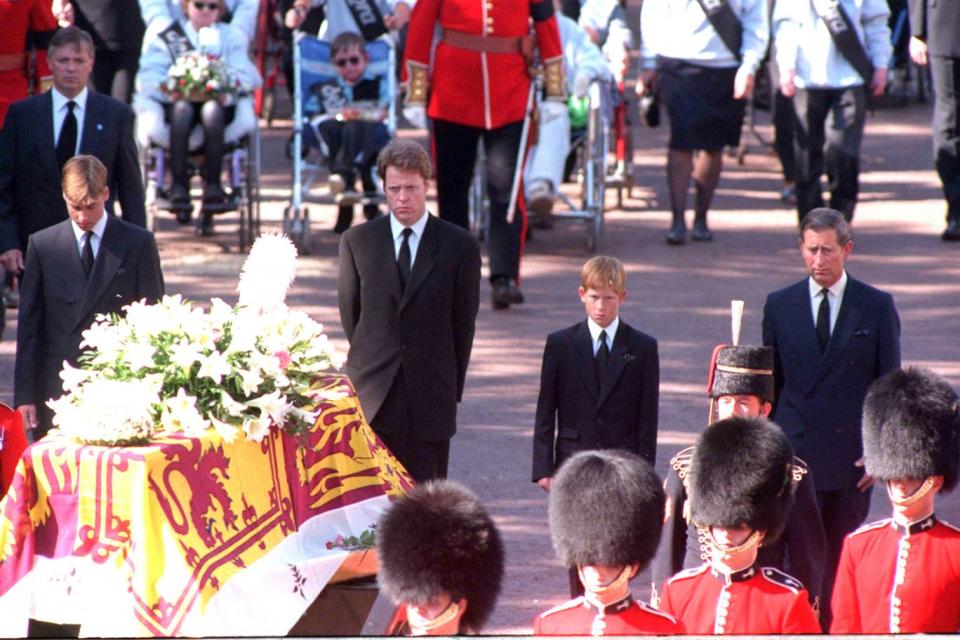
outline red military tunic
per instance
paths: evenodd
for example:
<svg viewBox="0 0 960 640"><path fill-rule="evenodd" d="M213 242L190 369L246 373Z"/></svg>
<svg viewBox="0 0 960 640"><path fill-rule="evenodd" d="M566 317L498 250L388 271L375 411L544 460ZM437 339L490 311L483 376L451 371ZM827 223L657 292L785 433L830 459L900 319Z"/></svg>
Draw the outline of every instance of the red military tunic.
<svg viewBox="0 0 960 640"><path fill-rule="evenodd" d="M584 635L603 636L632 635L674 635L683 633L682 625L673 617L646 604L637 602L629 595L618 602L608 605L602 610L590 603L582 596L554 608L538 616L534 621L534 635Z"/></svg>
<svg viewBox="0 0 960 640"><path fill-rule="evenodd" d="M830 633L955 633L960 631L960 530L931 516L906 528L889 519L867 525L850 534L845 541L838 568L832 600L833 619Z"/></svg>
<svg viewBox="0 0 960 640"><path fill-rule="evenodd" d="M433 118L484 129L492 129L524 119L530 81L526 60L519 51L499 53L481 52L453 45L441 39L437 47L430 77L430 98L428 115ZM563 53L556 19L552 14L552 0L417 0L408 27L403 78L405 82L429 65L435 28L488 38L517 38L527 36L531 14L535 19L536 40L541 58L548 68L548 86L552 77L562 82L562 67ZM408 99L421 100L415 76L412 90L408 92Z"/></svg>
<svg viewBox="0 0 960 640"><path fill-rule="evenodd" d="M720 575L707 564L678 573L666 583L659 605L661 609L677 618L683 625L686 633L693 635L712 634L791 634L820 633L820 627L815 614L808 601L807 592L797 580L775 568L754 566L728 576Z"/></svg>
<svg viewBox="0 0 960 640"><path fill-rule="evenodd" d="M8 107L11 103L27 97L26 53L24 48L27 32L32 30L37 48L37 78L46 79L51 76L46 57L46 44L58 26L52 12L50 0L0 0L0 81L0 129L2 127Z"/></svg>

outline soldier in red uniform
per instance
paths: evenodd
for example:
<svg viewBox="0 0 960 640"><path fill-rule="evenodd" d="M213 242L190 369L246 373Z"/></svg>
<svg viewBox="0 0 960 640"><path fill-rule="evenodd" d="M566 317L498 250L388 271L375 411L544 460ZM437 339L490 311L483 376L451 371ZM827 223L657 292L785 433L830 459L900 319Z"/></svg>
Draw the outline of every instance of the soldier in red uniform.
<svg viewBox="0 0 960 640"><path fill-rule="evenodd" d="M551 485L549 505L549 517L552 539L559 558L568 566L577 568L585 594L542 614L534 620L534 635L661 635L682 633L682 628L674 618L646 604L633 599L628 584L649 562L656 550L665 500L659 479L649 464L637 455L625 450L588 450L576 454L561 466Z"/></svg>
<svg viewBox="0 0 960 640"><path fill-rule="evenodd" d="M757 559L759 545L773 543L782 532L793 502L793 451L786 437L776 425L762 418L733 417L716 423L702 433L694 450L688 478L691 520L707 531L711 549L710 563L681 572L667 582L659 604L663 610L677 617L689 634L777 634L820 633L820 627L805 590L800 582L776 568L758 566Z"/></svg>
<svg viewBox="0 0 960 640"><path fill-rule="evenodd" d="M2 129L8 107L12 103L28 97L28 57L25 46L28 31L32 33L33 45L36 50L36 75L45 90L52 81L52 76L47 62L46 53L47 43L57 28L57 21L52 12L50 0L0 0L0 84L0 129Z"/></svg>
<svg viewBox="0 0 960 640"><path fill-rule="evenodd" d="M433 123L433 142L436 167L439 217L468 228L468 191L472 177L478 141L482 137L486 154L485 175L490 199L489 256L494 308L502 309L524 301L517 284L526 218L521 201L511 224L507 218L531 79L529 73L530 58L529 21L533 19L537 45L545 70L547 100L542 109L566 109L563 53L552 0L417 0L409 24L402 77L406 85L406 114L411 121L423 120L424 106ZM432 42L437 25L442 31L430 70Z"/></svg>
<svg viewBox="0 0 960 640"><path fill-rule="evenodd" d="M387 635L454 635L480 632L492 612L500 591L504 568L504 553L500 535L492 519L474 494L458 483L446 480L435 480L414 487L408 494L396 500L381 518L377 531L377 547L380 566L378 580L381 589L398 607L387 630Z"/></svg>
<svg viewBox="0 0 960 640"><path fill-rule="evenodd" d="M893 511L892 518L866 525L848 536L843 545L832 601L833 618L830 633L861 634L913 633L957 633L960 628L960 530L938 519L935 514L935 494L951 490L958 480L959 397L942 378L926 370L911 368L894 371L873 383L866 397L862 430L867 474L885 483Z"/></svg>

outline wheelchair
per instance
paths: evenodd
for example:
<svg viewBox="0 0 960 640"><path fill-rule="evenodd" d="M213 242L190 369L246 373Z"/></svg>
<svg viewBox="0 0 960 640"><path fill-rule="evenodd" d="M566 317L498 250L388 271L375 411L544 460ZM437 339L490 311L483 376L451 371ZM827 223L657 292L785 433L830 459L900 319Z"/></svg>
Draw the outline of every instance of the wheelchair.
<svg viewBox="0 0 960 640"><path fill-rule="evenodd" d="M205 216L211 214L216 217L229 213L236 212L238 220L238 251L247 251L259 233L260 227L260 204L259 183L261 155L259 130L256 124L250 133L239 135L231 131L232 122L226 126L223 162L223 170L228 171L228 183L224 186L228 196L227 204L212 212L204 211L202 204L196 214L197 230L199 235L210 235L212 229L203 225ZM166 185L166 168L170 161L169 139L156 139L141 132L140 139L142 173L144 177L148 227L151 231L156 232L161 210L165 208L168 192ZM203 139L201 127L198 123L190 133L187 169L189 178L201 175L203 160ZM175 214L181 223L189 222L191 216ZM248 97L242 97L240 101L253 99ZM138 110L138 119L143 113Z"/></svg>
<svg viewBox="0 0 960 640"><path fill-rule="evenodd" d="M330 160L325 154L324 146L309 124L309 117L318 112L317 99L310 90L316 84L337 77L336 67L331 63L331 44L299 31L294 33L293 61L294 99L293 112L294 130L290 153L293 165L293 184L290 204L283 211L283 230L294 242L301 253L308 254L310 250L310 213L305 201L321 173L328 168ZM388 34L366 44L365 48L369 56L368 73L378 78L391 98L396 95L396 63L394 42ZM397 127L396 100L390 99L385 126L389 137L395 136ZM371 197L365 196L356 203L365 206L376 206L384 202L382 187L374 175L373 180L378 184L378 195ZM324 200L314 197L315 202L336 203L333 198L326 196Z"/></svg>

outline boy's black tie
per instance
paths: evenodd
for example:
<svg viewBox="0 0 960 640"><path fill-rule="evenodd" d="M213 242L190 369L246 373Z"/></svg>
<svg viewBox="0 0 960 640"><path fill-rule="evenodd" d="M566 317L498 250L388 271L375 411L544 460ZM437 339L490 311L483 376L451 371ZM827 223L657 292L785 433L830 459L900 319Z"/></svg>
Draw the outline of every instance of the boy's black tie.
<svg viewBox="0 0 960 640"><path fill-rule="evenodd" d="M609 357L609 349L607 343L607 335L604 329L599 334L600 345L596 353L595 362L598 382L602 384L604 373Z"/></svg>

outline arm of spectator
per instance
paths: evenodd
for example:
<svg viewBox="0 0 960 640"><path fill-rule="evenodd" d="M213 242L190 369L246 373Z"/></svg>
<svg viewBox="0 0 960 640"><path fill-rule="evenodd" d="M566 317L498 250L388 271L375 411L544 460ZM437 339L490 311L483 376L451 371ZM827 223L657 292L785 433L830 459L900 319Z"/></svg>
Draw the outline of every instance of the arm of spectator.
<svg viewBox="0 0 960 640"><path fill-rule="evenodd" d="M775 42L776 62L780 77L780 88L786 97L792 97L795 93L794 79L796 75L797 54L799 46L799 17L794 13L800 9L805 9L804 3L777 2L774 7L772 19L772 36Z"/></svg>
<svg viewBox="0 0 960 640"><path fill-rule="evenodd" d="M243 31L234 27L226 30L226 42L224 46L223 56L235 78L244 84L250 92L262 86L262 78L259 71L253 62L249 54L249 42Z"/></svg>
<svg viewBox="0 0 960 640"><path fill-rule="evenodd" d="M390 30L400 30L408 23L412 12L413 0L395 0L387 4L391 12L384 16L384 24Z"/></svg>
<svg viewBox="0 0 960 640"><path fill-rule="evenodd" d="M612 81L613 76L605 58L597 46L591 42L586 33L579 29L575 29L570 31L570 36L566 48L572 55L566 55L566 62L575 82L577 77L583 76L591 80ZM571 87L574 94L579 93ZM583 97L584 93L577 97Z"/></svg>
<svg viewBox="0 0 960 640"><path fill-rule="evenodd" d="M875 69L884 69L883 83L886 83L886 71L893 52L890 29L888 24L890 12L887 0L864 0L861 10L860 17L863 29L866 51ZM871 87L876 88L876 75Z"/></svg>
<svg viewBox="0 0 960 640"><path fill-rule="evenodd" d="M641 65L643 70L654 69L656 65L656 56L662 52L662 46L657 38L665 32L664 26L669 19L669 8L666 2L646 2L641 5L640 23Z"/></svg>
<svg viewBox="0 0 960 640"><path fill-rule="evenodd" d="M232 13L230 24L239 28L246 36L249 42L253 42L256 37L257 24L259 8L260 4L258 0L237 0L231 9Z"/></svg>
<svg viewBox="0 0 960 640"><path fill-rule="evenodd" d="M144 38L145 46L140 58L136 82L136 89L137 93L159 102L167 102L167 97L161 90L162 83L166 80L167 74L172 62L169 52L158 34L163 28L158 24L148 29Z"/></svg>
<svg viewBox="0 0 960 640"><path fill-rule="evenodd" d="M743 29L743 35L741 49L741 64L737 75L744 77L748 74L755 78L758 69L767 52L770 38L770 21L767 4L767 0L749 0L743 4L744 12L741 18ZM750 91L744 95L738 97L749 97ZM752 82L750 87L752 91Z"/></svg>

